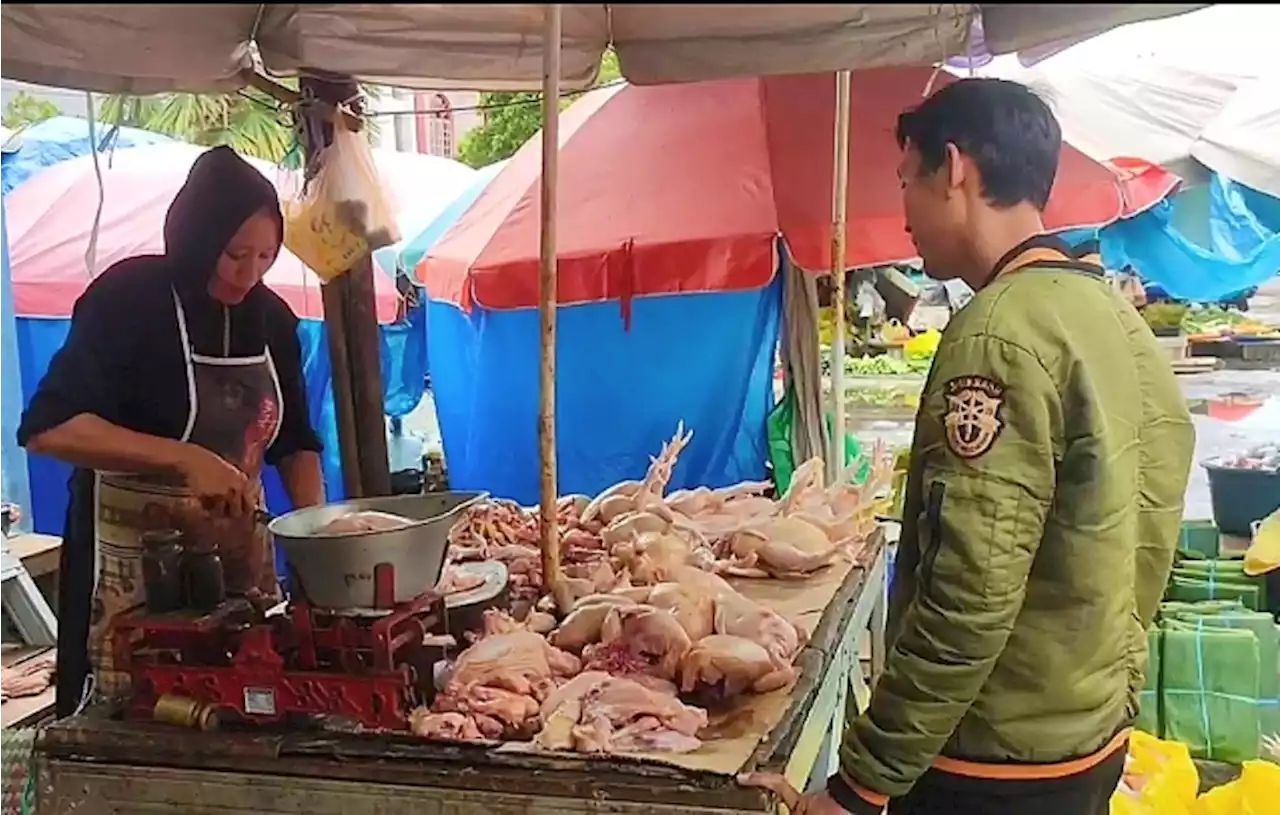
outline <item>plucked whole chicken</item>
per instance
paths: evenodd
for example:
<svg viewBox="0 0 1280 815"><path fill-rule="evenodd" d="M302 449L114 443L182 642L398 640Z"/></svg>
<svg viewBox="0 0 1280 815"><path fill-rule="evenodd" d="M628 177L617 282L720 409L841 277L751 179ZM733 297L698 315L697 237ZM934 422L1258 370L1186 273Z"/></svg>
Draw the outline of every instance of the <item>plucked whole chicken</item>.
<svg viewBox="0 0 1280 815"><path fill-rule="evenodd" d="M854 560L874 526L873 496L890 475L890 459L877 446L871 481L864 487L825 484L819 457L798 466L788 491L776 500L768 496L771 484L750 482L718 489L702 487L665 494L678 457L693 438L682 425L652 461L644 479L619 483L594 498L567 495L557 505L562 575L554 603L543 579L537 513L497 499L470 506L450 532L449 563L495 560L505 563L511 576L512 597L536 608L522 623L496 611L486 612L482 637L458 655L451 673L430 707L413 712L413 732L428 738L463 741L529 739L542 749L585 753L682 752L697 750L711 708L743 696L783 690L797 678L794 663L808 636L798 625L740 592L725 578L803 580L843 559Z"/></svg>
<svg viewBox="0 0 1280 815"><path fill-rule="evenodd" d="M397 530L413 524L413 520L393 514L374 510L360 510L346 513L326 523L316 530L316 535L336 536Z"/></svg>

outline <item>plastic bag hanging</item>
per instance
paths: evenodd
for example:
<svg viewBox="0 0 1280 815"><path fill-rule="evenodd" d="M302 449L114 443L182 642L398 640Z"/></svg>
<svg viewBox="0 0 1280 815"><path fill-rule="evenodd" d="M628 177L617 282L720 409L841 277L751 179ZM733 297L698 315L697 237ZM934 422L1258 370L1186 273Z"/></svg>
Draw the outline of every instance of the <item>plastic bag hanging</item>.
<svg viewBox="0 0 1280 815"><path fill-rule="evenodd" d="M378 249L398 242L401 238L394 216L394 208L383 189L369 145L363 135L348 129L340 116L335 115L332 142L324 149L321 171L303 189L299 197L285 205L285 246L327 283L349 270L363 257Z"/></svg>

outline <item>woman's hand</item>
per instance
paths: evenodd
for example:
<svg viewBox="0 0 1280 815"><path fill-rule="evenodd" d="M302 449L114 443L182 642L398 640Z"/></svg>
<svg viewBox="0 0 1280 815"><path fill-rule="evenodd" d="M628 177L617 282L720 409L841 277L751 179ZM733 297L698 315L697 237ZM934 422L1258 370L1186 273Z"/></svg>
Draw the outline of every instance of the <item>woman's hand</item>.
<svg viewBox="0 0 1280 815"><path fill-rule="evenodd" d="M743 786L764 789L773 793L792 815L849 815L847 811L824 791L808 795L801 795L781 774L767 773L749 773L738 776L738 783Z"/></svg>
<svg viewBox="0 0 1280 815"><path fill-rule="evenodd" d="M185 480L188 488L210 514L235 518L253 514L257 510L256 493L244 473L215 453L194 444L184 444L178 468Z"/></svg>

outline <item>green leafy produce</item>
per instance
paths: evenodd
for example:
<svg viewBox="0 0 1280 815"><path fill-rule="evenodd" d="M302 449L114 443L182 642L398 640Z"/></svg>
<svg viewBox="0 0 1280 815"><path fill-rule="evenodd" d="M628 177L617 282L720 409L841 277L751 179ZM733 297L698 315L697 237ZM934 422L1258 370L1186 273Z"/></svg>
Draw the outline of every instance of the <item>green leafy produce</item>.
<svg viewBox="0 0 1280 815"><path fill-rule="evenodd" d="M1180 329L1189 310L1187 306L1181 304L1161 302L1148 305L1142 311L1144 319L1153 332L1173 332Z"/></svg>
<svg viewBox="0 0 1280 815"><path fill-rule="evenodd" d="M932 363L932 358L916 359L904 359L885 355L875 356L864 355L859 357L850 356L845 359L845 373L851 376L920 376L928 373ZM831 350L823 346L821 353L822 371L825 376L830 374Z"/></svg>

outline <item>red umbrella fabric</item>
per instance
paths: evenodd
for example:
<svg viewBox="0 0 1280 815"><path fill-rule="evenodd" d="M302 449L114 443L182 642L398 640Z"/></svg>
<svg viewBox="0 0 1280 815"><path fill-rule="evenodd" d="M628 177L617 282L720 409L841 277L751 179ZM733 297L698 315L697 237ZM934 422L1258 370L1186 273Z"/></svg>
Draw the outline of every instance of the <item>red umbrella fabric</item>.
<svg viewBox="0 0 1280 815"><path fill-rule="evenodd" d="M659 86L611 86L588 93L561 116L558 225L559 303L572 304L664 294L745 290L765 286L776 270L775 237L782 235L797 266L817 273L828 270L834 114L834 74L739 79ZM527 143L419 265L418 273L432 299L496 309L528 308L538 304L540 135ZM916 255L904 226L897 170L900 154L893 134L898 114L955 77L929 69L889 68L853 72L846 269L906 260ZM1153 205L1158 185L1145 184L1129 196L1112 170L1066 145L1045 221L1053 229L1101 225Z"/></svg>
<svg viewBox="0 0 1280 815"><path fill-rule="evenodd" d="M207 148L178 143L127 148L99 156L96 171L92 156L82 156L48 167L21 184L7 196L6 209L15 310L18 317L69 318L75 303L93 279L85 260L90 244L94 244L95 273L103 272L115 262L139 254L163 254L163 226L168 207L186 179L192 164ZM283 298L301 319L324 319L319 279L285 248L265 276L264 283ZM380 272L373 274L378 322L394 322L400 299L393 280ZM261 160L247 160L277 186L297 179ZM407 173L387 174L388 185ZM94 230L101 196L101 216Z"/></svg>

